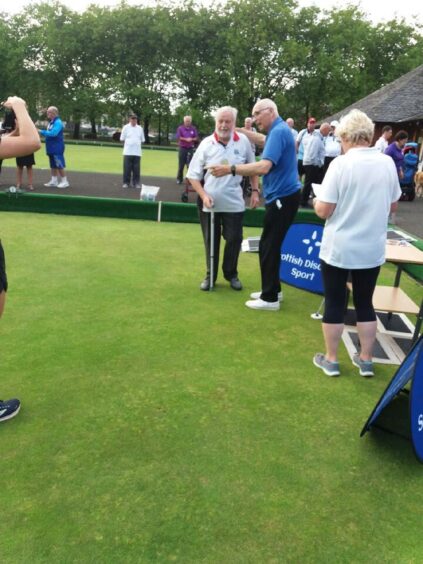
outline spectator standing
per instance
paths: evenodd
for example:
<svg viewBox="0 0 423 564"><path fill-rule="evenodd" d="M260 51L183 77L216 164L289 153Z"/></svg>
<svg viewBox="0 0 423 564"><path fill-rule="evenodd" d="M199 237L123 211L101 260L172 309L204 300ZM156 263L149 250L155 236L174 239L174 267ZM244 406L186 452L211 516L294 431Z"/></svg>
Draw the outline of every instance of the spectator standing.
<svg viewBox="0 0 423 564"><path fill-rule="evenodd" d="M408 140L408 134L405 130L401 130L394 136L394 142L392 143L385 149L384 153L392 158L396 167L398 175L399 180L402 180L404 176L403 166L404 162L404 156L403 151L404 147Z"/></svg>
<svg viewBox="0 0 423 564"><path fill-rule="evenodd" d="M388 125L387 125L382 128L382 134L380 138L376 141L375 146L381 153L384 153L387 148L389 144L389 140L391 139L392 135L392 127Z"/></svg>
<svg viewBox="0 0 423 564"><path fill-rule="evenodd" d="M64 128L63 123L60 118L58 109L54 106L50 106L47 110L47 117L49 120L48 128L40 130L39 133L45 137L46 153L49 158L51 173L51 180L44 186L51 187L57 187L63 189L69 187L69 183L66 176L65 169L66 167L64 155L65 148L63 132Z"/></svg>
<svg viewBox="0 0 423 564"><path fill-rule="evenodd" d="M177 184L182 184L183 180L185 166L188 168L193 155L195 148L199 141L199 137L197 129L192 124L192 117L188 115L183 118L183 125L179 126L176 133L176 137L178 140L179 151L178 152L178 161Z"/></svg>
<svg viewBox="0 0 423 564"><path fill-rule="evenodd" d="M287 118L286 121L286 123L291 130L292 133L294 138L294 140L295 142L298 136L298 132L294 127L295 123L293 118Z"/></svg>
<svg viewBox="0 0 423 564"><path fill-rule="evenodd" d="M224 278L229 281L231 288L235 290L242 290L242 284L238 277L238 260L242 242L242 226L245 207L241 185L242 175L236 171L237 167L242 164L255 162L255 156L247 137L235 131L237 109L227 106L219 109L216 114L215 125L215 132L201 142L190 163L187 176L191 184L201 199L200 220L205 247L207 271L206 276L200 286L201 290L206 291L210 289L210 281L216 282L219 259L219 253L221 234L226 241L222 266ZM214 272L211 272L210 257L211 236L210 229L210 211L214 211L215 226L214 249ZM215 178L210 170L215 165L224 162L228 163L229 175L223 178ZM252 176L251 207L255 207L259 204L258 176ZM204 169L208 170L204 176ZM202 183L204 178L204 188Z"/></svg>
<svg viewBox="0 0 423 564"><path fill-rule="evenodd" d="M251 182L249 176L244 176L242 182L242 187L244 198L247 198L251 196ZM247 136L251 133L256 133L257 131L255 127L253 127L253 120L250 116L244 119L244 126L243 131L248 132ZM257 147L255 143L250 139L250 144L254 155L258 154L257 153Z"/></svg>
<svg viewBox="0 0 423 564"><path fill-rule="evenodd" d="M353 110L342 119L336 131L340 138L344 154L337 158L331 165L314 202L315 213L326 221L320 251L321 269L324 287L325 307L322 327L326 349L325 353L316 353L312 362L328 376L338 376L340 372L337 354L344 327L346 284L350 273L352 278L353 300L357 318L357 328L360 344L360 353L353 356L353 364L358 367L361 376L373 376L372 351L376 335L377 322L372 300L380 267L385 261L386 228L389 213L395 211L401 192L393 163L371 145L375 126L367 115L358 110Z"/></svg>
<svg viewBox="0 0 423 564"><path fill-rule="evenodd" d="M339 122L335 120L330 123L330 129L329 133L325 139L325 156L323 172L323 177L325 176L328 168L330 164L335 158L341 154L341 144L339 139L336 135L336 128L339 124Z"/></svg>
<svg viewBox="0 0 423 564"><path fill-rule="evenodd" d="M305 135L302 142L304 150L303 158L303 162L305 177L304 185L302 190L301 205L303 207L310 207L308 202L312 189L312 183L320 184L323 177L323 170L325 155L325 147L324 140L330 130L330 126L328 123L324 123L319 131L314 130L312 134Z"/></svg>
<svg viewBox="0 0 423 564"><path fill-rule="evenodd" d="M290 129L279 115L276 104L271 99L264 99L257 102L253 109L253 119L260 129L268 133L266 137L261 134L253 134L257 144L260 138L265 142L261 160L257 163L238 165L234 168L224 164L211 167L212 174L218 177L231 174L251 175L255 174L263 175L263 193L265 201L265 210L263 230L260 240L259 249L259 254L261 277L261 291L252 293L251 299L245 303L247 307L258 310L279 311L282 296L279 273L281 257L281 246L284 238L295 216L299 206L301 185L298 178L295 144Z"/></svg>
<svg viewBox="0 0 423 564"><path fill-rule="evenodd" d="M8 110L13 110L16 116L17 127L16 134L10 135L2 135L0 145L0 160L20 156L24 156L39 149L40 147L40 141L38 133L27 111L25 102L21 98L15 97L9 97L3 104ZM6 270L4 251L0 241L0 318L4 310L8 285ZM0 401L0 423L12 418L17 415L20 409L20 402L17 398L4 401Z"/></svg>
<svg viewBox="0 0 423 564"><path fill-rule="evenodd" d="M255 127L253 127L253 120L251 117L247 117L244 121L244 128L246 131L256 133L256 131L257 131ZM251 146L252 149L254 154L256 154L256 146L254 142L250 140Z"/></svg>
<svg viewBox="0 0 423 564"><path fill-rule="evenodd" d="M310 117L307 123L307 127L301 130L298 135L295 144L297 153L298 169L298 174L301 179L305 173L303 162L304 149L303 140L308 136L313 135L316 125L316 121L314 117Z"/></svg>
<svg viewBox="0 0 423 564"><path fill-rule="evenodd" d="M34 154L30 153L32 154L21 157L16 157L17 173L17 182L16 186L19 190L21 188L23 179L23 170L26 166L27 171L28 189L32 191L33 189L33 165L35 165L35 161Z"/></svg>
<svg viewBox="0 0 423 564"><path fill-rule="evenodd" d="M129 117L128 122L123 128L120 137L120 141L124 142L123 155L123 188L128 188L131 186L136 189L140 189L140 176L142 149L141 147L143 142L145 142L144 130L138 123L138 118L136 114L131 114Z"/></svg>

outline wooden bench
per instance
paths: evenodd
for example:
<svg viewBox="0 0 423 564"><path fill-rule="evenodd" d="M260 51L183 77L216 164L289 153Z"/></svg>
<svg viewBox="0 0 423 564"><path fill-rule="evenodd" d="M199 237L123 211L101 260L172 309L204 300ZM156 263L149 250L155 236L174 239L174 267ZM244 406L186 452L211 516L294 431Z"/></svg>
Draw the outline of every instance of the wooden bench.
<svg viewBox="0 0 423 564"><path fill-rule="evenodd" d="M423 302L420 308L401 288L393 286L376 286L373 296L373 308L377 311L392 313L398 313L413 314L417 316L415 331L413 337L413 342L419 335L423 319ZM348 281L347 286L348 291L351 292L352 288L352 283Z"/></svg>

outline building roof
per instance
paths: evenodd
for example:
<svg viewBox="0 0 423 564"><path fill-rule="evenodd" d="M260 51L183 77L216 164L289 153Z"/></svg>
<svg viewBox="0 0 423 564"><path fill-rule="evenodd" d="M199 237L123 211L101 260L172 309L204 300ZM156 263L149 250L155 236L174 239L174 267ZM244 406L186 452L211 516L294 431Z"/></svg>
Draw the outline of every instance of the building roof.
<svg viewBox="0 0 423 564"><path fill-rule="evenodd" d="M423 120L423 65L420 66L351 105L339 112L321 121L329 121L338 119L353 109L358 109L366 113L374 122L395 123Z"/></svg>

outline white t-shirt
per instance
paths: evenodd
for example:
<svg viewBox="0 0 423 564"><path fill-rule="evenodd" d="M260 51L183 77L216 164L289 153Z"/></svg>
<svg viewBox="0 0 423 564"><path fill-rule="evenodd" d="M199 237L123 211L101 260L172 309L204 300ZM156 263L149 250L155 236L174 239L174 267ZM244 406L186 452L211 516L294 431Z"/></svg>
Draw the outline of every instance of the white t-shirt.
<svg viewBox="0 0 423 564"><path fill-rule="evenodd" d="M204 167L215 164L224 164L235 165L255 162L255 157L250 142L244 134L235 132L226 146L222 145L215 134L207 137L201 142L190 163L187 175L188 179L194 179L200 181L204 178L204 189L214 202L213 212L241 212L246 209L241 186L242 176L238 175L234 176L228 175L221 177L214 177L208 170L204 176ZM210 212L209 208L203 207L203 211Z"/></svg>
<svg viewBox="0 0 423 564"><path fill-rule="evenodd" d="M388 146L388 142L382 135L376 142L374 147L378 149L381 153L384 153L385 150Z"/></svg>
<svg viewBox="0 0 423 564"><path fill-rule="evenodd" d="M330 265L346 269L365 269L375 267L385 263L385 249L388 218L391 204L399 199L401 195L397 172L393 161L389 156L381 154L376 148L363 148L351 148L347 153L336 158L330 165L318 193L318 199L323 202L337 204L333 214L326 221L320 251L320 258Z"/></svg>
<svg viewBox="0 0 423 564"><path fill-rule="evenodd" d="M133 126L129 123L123 127L121 134L120 140L124 142L123 155L130 156L142 156L141 143L145 142L144 132L142 127L138 125Z"/></svg>
<svg viewBox="0 0 423 564"><path fill-rule="evenodd" d="M336 157L340 155L341 153L341 145L340 141L335 135L331 134L329 134L325 139L325 157Z"/></svg>

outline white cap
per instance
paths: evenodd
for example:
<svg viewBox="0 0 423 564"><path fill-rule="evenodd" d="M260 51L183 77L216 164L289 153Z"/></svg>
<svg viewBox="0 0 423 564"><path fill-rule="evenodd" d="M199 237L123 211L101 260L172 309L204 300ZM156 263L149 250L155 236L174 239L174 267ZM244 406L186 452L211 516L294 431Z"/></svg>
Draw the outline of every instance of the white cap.
<svg viewBox="0 0 423 564"><path fill-rule="evenodd" d="M330 124L331 127L335 127L336 128L339 124L340 123L336 120L333 120Z"/></svg>

